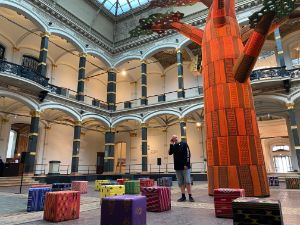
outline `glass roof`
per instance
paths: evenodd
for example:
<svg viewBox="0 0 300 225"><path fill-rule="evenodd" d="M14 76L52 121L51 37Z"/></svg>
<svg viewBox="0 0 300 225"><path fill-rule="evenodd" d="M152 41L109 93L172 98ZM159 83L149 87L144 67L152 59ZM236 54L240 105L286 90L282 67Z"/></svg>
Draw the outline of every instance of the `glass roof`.
<svg viewBox="0 0 300 225"><path fill-rule="evenodd" d="M149 0L98 0L105 8L113 14L113 15L118 16L124 13L128 12L133 9L137 8L149 2Z"/></svg>

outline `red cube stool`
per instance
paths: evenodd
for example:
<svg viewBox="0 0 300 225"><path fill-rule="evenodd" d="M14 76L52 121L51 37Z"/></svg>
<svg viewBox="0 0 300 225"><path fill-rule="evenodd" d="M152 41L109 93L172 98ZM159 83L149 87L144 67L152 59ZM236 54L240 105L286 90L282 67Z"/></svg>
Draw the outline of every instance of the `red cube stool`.
<svg viewBox="0 0 300 225"><path fill-rule="evenodd" d="M78 191L82 194L86 194L88 189L88 181L73 181L72 184L72 190L74 191Z"/></svg>
<svg viewBox="0 0 300 225"><path fill-rule="evenodd" d="M140 179L140 189L142 192L142 188L147 187L153 187L155 183L156 182L152 179Z"/></svg>
<svg viewBox="0 0 300 225"><path fill-rule="evenodd" d="M147 211L154 212L160 212L167 211L171 209L171 191L169 187L144 187L142 190L142 195L146 196L147 200Z"/></svg>
<svg viewBox="0 0 300 225"><path fill-rule="evenodd" d="M76 191L60 191L58 192L49 192L46 194L44 206L44 220L52 222L58 222L70 220L77 219L79 218L80 210L80 192Z"/></svg>
<svg viewBox="0 0 300 225"><path fill-rule="evenodd" d="M240 197L244 197L245 196L245 192L244 189L233 189L225 188L221 188L219 189L215 189L214 192L214 197L215 213L216 217L225 218L233 218L232 205L232 201Z"/></svg>

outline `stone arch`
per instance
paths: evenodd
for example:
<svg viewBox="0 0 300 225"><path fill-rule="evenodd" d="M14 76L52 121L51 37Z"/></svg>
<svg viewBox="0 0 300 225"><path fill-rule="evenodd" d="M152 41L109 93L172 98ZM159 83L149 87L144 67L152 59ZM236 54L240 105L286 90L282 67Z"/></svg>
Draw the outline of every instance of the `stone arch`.
<svg viewBox="0 0 300 225"><path fill-rule="evenodd" d="M115 127L119 124L127 120L131 120L138 121L140 123L142 123L142 118L138 116L134 115L129 115L127 116L122 116L115 119L112 123L111 127Z"/></svg>
<svg viewBox="0 0 300 225"><path fill-rule="evenodd" d="M188 114L197 110L204 109L204 104L202 103L200 104L196 104L192 105L184 110L183 111L181 114L182 119L183 118L188 115Z"/></svg>
<svg viewBox="0 0 300 225"><path fill-rule="evenodd" d="M32 110L39 111L40 109L39 104L35 101L27 97L22 96L24 95L19 95L19 94L3 90L0 90L0 96L11 98L17 101L21 102L26 105L26 106Z"/></svg>
<svg viewBox="0 0 300 225"><path fill-rule="evenodd" d="M59 103L48 102L46 103L41 104L40 108L42 112L43 111L49 109L56 109L64 112L73 118L74 120L81 121L81 115L75 110L67 106L63 105Z"/></svg>
<svg viewBox="0 0 300 225"><path fill-rule="evenodd" d="M82 115L82 121L90 119L93 119L99 121L105 125L106 127L110 127L110 122L108 118L104 116L99 115L99 114L90 113L86 113Z"/></svg>
<svg viewBox="0 0 300 225"><path fill-rule="evenodd" d="M170 49L175 48L176 50L177 46L177 45L173 43L167 43L169 44L159 45L161 46L156 46L150 49L146 52L145 53L142 58L142 59L146 59L150 57L156 53L162 51L166 49Z"/></svg>
<svg viewBox="0 0 300 225"><path fill-rule="evenodd" d="M142 60L142 57L137 55L129 55L131 56L127 56L118 60L116 63L114 63L113 67L115 68L121 65L127 61L134 60Z"/></svg>
<svg viewBox="0 0 300 225"><path fill-rule="evenodd" d="M86 50L86 52L87 54L95 56L97 58L98 58L109 68L113 67L113 65L111 63L112 59L111 61L111 58L106 55L105 54L105 53L97 51L98 50L90 49L90 48Z"/></svg>
<svg viewBox="0 0 300 225"><path fill-rule="evenodd" d="M13 2L9 0L4 0L0 2L0 7L3 7L8 8L12 10L21 12L21 13L25 14L25 16L31 19L31 21L35 23L41 30L41 31L46 32L48 31L48 27L45 22L41 20L41 16L34 13L34 10L27 9L25 3L20 4L19 2Z"/></svg>
<svg viewBox="0 0 300 225"><path fill-rule="evenodd" d="M176 111L178 110L169 109L168 110L164 110L156 111L150 113L144 117L142 122L147 122L151 119L158 116L163 115L173 115L179 118L181 117L180 112Z"/></svg>

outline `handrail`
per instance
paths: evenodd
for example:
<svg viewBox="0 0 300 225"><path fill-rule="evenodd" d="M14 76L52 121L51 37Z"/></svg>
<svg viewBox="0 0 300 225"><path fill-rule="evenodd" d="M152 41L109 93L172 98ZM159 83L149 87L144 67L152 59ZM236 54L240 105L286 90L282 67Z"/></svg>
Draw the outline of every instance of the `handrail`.
<svg viewBox="0 0 300 225"><path fill-rule="evenodd" d="M87 172L87 174L96 174L96 169L97 165L80 165L78 166L78 170L79 174L81 172ZM79 168L82 167L88 167L84 169ZM91 169L91 167L93 168L94 166L94 169Z"/></svg>

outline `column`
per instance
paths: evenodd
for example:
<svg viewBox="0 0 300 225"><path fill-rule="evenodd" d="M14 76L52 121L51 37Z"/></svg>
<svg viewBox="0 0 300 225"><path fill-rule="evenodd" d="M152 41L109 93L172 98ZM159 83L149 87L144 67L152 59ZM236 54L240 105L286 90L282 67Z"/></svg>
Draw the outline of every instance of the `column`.
<svg viewBox="0 0 300 225"><path fill-rule="evenodd" d="M42 40L41 41L40 53L39 58L39 62L37 72L39 74L42 76L46 77L47 67L47 62L48 46L50 34L46 32L41 35Z"/></svg>
<svg viewBox="0 0 300 225"><path fill-rule="evenodd" d="M289 117L287 117L286 120L287 129L290 145L291 157L291 161L293 169L293 170L297 170L297 172L299 168L298 165L298 161L297 159L295 147L292 133L291 125Z"/></svg>
<svg viewBox="0 0 300 225"><path fill-rule="evenodd" d="M147 151L148 151L147 134L147 125L146 123L142 123L141 125L141 129L142 145L142 170L143 172L147 172L148 170L148 156Z"/></svg>
<svg viewBox="0 0 300 225"><path fill-rule="evenodd" d="M185 96L184 88L183 75L183 60L182 53L180 49L177 49L177 61L178 77L178 89L177 94L178 98L184 98Z"/></svg>
<svg viewBox="0 0 300 225"><path fill-rule="evenodd" d="M290 122L290 126L292 133L292 137L293 139L296 152L296 154L298 162L298 167L300 167L300 143L298 131L297 122L296 116L294 108L294 103L292 102L288 103L287 104L288 111Z"/></svg>
<svg viewBox="0 0 300 225"><path fill-rule="evenodd" d="M181 137L181 141L187 142L185 141L187 141L186 132L186 120L185 118L181 118L179 121L180 125Z"/></svg>
<svg viewBox="0 0 300 225"><path fill-rule="evenodd" d="M114 172L114 164L115 156L114 158L115 142L115 131L111 129L105 133L105 148L104 165L104 172Z"/></svg>
<svg viewBox="0 0 300 225"><path fill-rule="evenodd" d="M147 65L145 60L142 60L141 63L141 105L146 105L148 104L147 95Z"/></svg>
<svg viewBox="0 0 300 225"><path fill-rule="evenodd" d="M73 147L72 162L71 169L71 173L74 174L78 173L79 161L80 142L81 132L81 126L82 122L80 121L76 121L74 127L74 132Z"/></svg>
<svg viewBox="0 0 300 225"><path fill-rule="evenodd" d="M26 158L25 163L24 173L34 173L34 169L36 153L38 140L39 130L40 112L38 111L32 111L31 114L31 122L30 129L28 146Z"/></svg>
<svg viewBox="0 0 300 225"><path fill-rule="evenodd" d="M107 96L108 110L110 110L115 111L116 109L116 70L114 69L110 69L108 72L108 79L107 92Z"/></svg>
<svg viewBox="0 0 300 225"><path fill-rule="evenodd" d="M87 54L83 53L81 53L80 56L79 65L78 78L77 95L77 100L80 101L84 101L84 94L85 78L86 62Z"/></svg>
<svg viewBox="0 0 300 225"><path fill-rule="evenodd" d="M274 32L275 41L276 43L277 63L280 67L284 67L286 66L284 57L284 53L283 50L281 37L279 28L277 28Z"/></svg>

